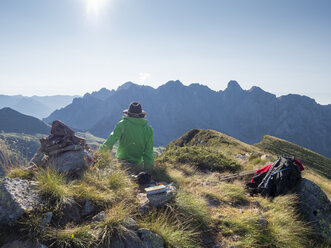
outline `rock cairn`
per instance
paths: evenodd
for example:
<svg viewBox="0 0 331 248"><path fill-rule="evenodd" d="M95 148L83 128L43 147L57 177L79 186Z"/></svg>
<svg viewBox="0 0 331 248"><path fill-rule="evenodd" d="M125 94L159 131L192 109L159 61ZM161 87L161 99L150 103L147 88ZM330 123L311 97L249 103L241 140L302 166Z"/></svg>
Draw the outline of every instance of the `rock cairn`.
<svg viewBox="0 0 331 248"><path fill-rule="evenodd" d="M88 165L92 162L92 158L90 154L90 149L86 143L85 139L75 135L75 132L59 120L57 120L52 122L51 134L47 137L41 138L40 140L41 146L29 163L30 167L50 166L54 166L58 171L66 173L75 173L80 171L86 169Z"/></svg>

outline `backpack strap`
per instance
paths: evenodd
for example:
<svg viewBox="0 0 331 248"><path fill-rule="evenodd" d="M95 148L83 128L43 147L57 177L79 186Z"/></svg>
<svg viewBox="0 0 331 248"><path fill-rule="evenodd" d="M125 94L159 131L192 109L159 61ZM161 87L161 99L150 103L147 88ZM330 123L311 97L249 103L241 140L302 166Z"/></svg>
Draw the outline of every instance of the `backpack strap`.
<svg viewBox="0 0 331 248"><path fill-rule="evenodd" d="M269 182L269 180L271 176L272 172L276 166L278 166L282 159L282 157L279 157L273 164L267 172L267 173L260 183L257 188L258 188L258 192L259 192L263 193L266 189L267 187L266 182Z"/></svg>

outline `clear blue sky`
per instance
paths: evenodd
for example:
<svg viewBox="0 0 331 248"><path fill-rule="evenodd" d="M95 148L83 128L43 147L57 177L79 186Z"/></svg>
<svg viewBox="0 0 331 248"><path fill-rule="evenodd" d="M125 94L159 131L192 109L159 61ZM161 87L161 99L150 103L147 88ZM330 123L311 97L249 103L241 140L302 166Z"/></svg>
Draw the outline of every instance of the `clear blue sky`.
<svg viewBox="0 0 331 248"><path fill-rule="evenodd" d="M104 88L115 89L126 81L131 81L156 87L170 80L180 79L185 85L193 83L204 84L215 90L223 90L229 80L237 80L245 90L256 84L265 90L279 95L291 93L304 94L316 99L318 103L331 104L331 0L279 0L275 1L261 0L90 0L0 0L0 94L46 95L63 94L82 94Z"/></svg>

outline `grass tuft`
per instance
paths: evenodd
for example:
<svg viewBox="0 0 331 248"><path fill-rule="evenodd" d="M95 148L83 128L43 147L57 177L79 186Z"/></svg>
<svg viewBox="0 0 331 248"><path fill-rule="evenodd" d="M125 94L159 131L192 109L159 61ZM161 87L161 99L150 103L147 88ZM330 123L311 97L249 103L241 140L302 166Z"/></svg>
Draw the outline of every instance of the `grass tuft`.
<svg viewBox="0 0 331 248"><path fill-rule="evenodd" d="M182 190L179 190L176 197L175 202L175 209L178 215L184 222L189 223L194 229L198 229L206 231L210 228L210 225L212 221L206 205L205 201L198 196L191 193L186 192Z"/></svg>
<svg viewBox="0 0 331 248"><path fill-rule="evenodd" d="M106 216L105 220L102 221L97 224L98 232L98 238L101 244L106 247L111 247L114 237L121 237L122 231L124 227L122 225L129 216L132 210L131 206L127 206L126 204L122 202L107 210L106 211Z"/></svg>
<svg viewBox="0 0 331 248"><path fill-rule="evenodd" d="M32 180L34 177L34 172L33 170L29 170L25 169L22 167L11 167L8 171L6 176L12 178L17 178L25 180Z"/></svg>
<svg viewBox="0 0 331 248"><path fill-rule="evenodd" d="M190 223L186 222L180 222L178 218L176 218L176 213L169 211L158 211L160 212L153 211L155 212L149 213L142 217L139 221L139 225L144 228L146 228L160 235L163 239L167 247L186 248L195 248L200 247L199 243L197 239L199 232L192 230Z"/></svg>
<svg viewBox="0 0 331 248"><path fill-rule="evenodd" d="M46 169L39 169L36 173L36 178L38 182L38 187L42 196L47 199L50 205L55 205L55 208L58 208L62 204L68 201L73 194L72 183L66 183L65 176L64 174L61 174L53 168L48 168Z"/></svg>
<svg viewBox="0 0 331 248"><path fill-rule="evenodd" d="M47 243L51 243L49 247L64 248L84 248L89 247L96 242L95 238L92 234L90 230L89 226L77 226L77 227L62 229L49 229L46 234L45 233L44 239Z"/></svg>

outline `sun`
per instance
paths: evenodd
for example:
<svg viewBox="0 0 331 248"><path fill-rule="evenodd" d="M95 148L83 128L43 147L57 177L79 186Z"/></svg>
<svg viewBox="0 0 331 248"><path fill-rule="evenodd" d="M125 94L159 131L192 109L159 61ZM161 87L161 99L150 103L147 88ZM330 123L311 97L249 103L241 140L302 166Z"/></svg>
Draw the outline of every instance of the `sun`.
<svg viewBox="0 0 331 248"><path fill-rule="evenodd" d="M86 6L87 14L89 15L98 16L103 8L104 8L109 1L110 0L86 0Z"/></svg>

